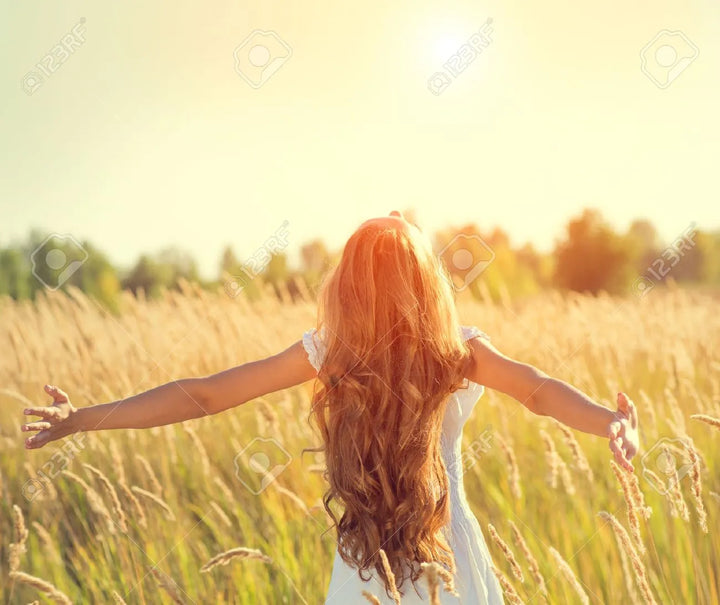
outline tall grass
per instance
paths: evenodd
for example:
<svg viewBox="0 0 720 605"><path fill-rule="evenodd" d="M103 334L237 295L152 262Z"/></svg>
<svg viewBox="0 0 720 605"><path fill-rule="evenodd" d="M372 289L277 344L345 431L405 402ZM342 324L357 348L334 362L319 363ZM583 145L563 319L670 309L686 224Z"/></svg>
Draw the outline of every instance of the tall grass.
<svg viewBox="0 0 720 605"><path fill-rule="evenodd" d="M321 458L301 451L319 443L307 424L311 384L260 399L218 416L150 430L90 433L33 451L23 449L22 408L46 402L42 384L59 384L79 406L119 399L174 379L204 375L275 353L294 342L315 322L313 303L283 304L269 295L252 304L187 286L153 302L124 297L119 316L110 315L80 293L43 295L34 303L0 299L0 546L0 603L25 603L44 598L81 603L322 603L328 585L334 553L333 535L319 499L325 489ZM465 427L464 443L469 446L492 426L492 447L467 468L465 482L469 500L485 532L494 564L512 602L609 602L720 603L720 534L720 478L713 472L719 456L717 421L720 416L720 363L715 355L720 337L718 301L707 294L658 288L637 300L549 293L523 302L496 306L460 300L461 320L485 330L501 351L568 381L614 410L617 391L625 391L638 403L643 449L635 460L637 483L612 469L607 441L562 429L552 419L534 416L505 395L488 390ZM249 446L270 460L274 480L258 490L259 474L235 457ZM511 563L504 558L511 539L519 550ZM673 456L677 467L665 468Z"/></svg>

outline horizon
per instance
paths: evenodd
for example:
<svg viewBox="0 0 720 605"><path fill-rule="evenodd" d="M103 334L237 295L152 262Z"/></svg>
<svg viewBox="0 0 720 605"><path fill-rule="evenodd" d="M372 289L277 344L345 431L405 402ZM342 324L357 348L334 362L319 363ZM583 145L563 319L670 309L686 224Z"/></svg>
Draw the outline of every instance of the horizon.
<svg viewBox="0 0 720 605"><path fill-rule="evenodd" d="M7 241L0 240L0 248L7 246L19 246L27 243L27 239L34 232L40 233L43 239L56 235L63 237L70 236L80 245L84 242L91 244L107 257L112 266L122 272L131 270L142 256L153 257L169 248L188 253L197 266L198 276L204 281L222 280L220 266L224 248L220 249L214 266L207 268L201 266L198 258L188 249L171 245L161 246L153 250L140 250L127 263L119 262L104 248L91 238L77 238L74 234L47 232L37 228L32 228L22 237ZM325 243L330 254L342 252L347 237L336 247L332 247L320 236L292 244L278 248L280 254L285 254L290 269L298 269L301 262L300 255L300 248L311 241L320 240ZM537 254L554 256L558 241L567 234L567 223L553 239L553 245L547 249L539 249L532 241L519 241L501 226L495 225L480 230L482 235L488 235L496 229L500 229L507 235L512 249L517 251L527 244L532 245ZM626 233L634 221L651 220L644 217L638 217L629 221L624 229L618 229L603 217L616 234L621 235ZM460 229L472 223L458 224L429 231L428 236L434 240L436 234L446 230ZM658 236L661 244L666 246L682 235L684 230L666 238L658 231ZM244 264L250 259L251 254L241 257L233 243L228 243L238 261ZM704 229L693 221L684 228L690 227L695 231L716 232L720 229ZM255 251L264 248L268 238L259 239ZM428 226L418 220L419 227L424 231L428 232ZM407 215L414 210L404 208L402 212ZM568 217L568 221L579 218L580 214ZM578 211L589 210L600 210L596 208L586 208ZM288 227L282 226L275 233Z"/></svg>

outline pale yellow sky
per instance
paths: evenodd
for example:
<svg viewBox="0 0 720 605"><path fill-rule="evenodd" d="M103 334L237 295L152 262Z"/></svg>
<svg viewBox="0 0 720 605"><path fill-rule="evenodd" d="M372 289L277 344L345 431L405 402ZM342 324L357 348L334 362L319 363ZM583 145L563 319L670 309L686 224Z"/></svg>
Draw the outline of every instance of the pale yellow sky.
<svg viewBox="0 0 720 605"><path fill-rule="evenodd" d="M228 243L245 259L287 219L290 255L306 240L319 236L337 248L363 219L397 208L415 207L421 222L429 231L472 221L485 228L501 225L516 243L527 241L549 250L569 218L586 206L598 206L617 229L625 229L635 217L650 218L667 240L681 233L693 220L701 228L719 228L717 166L720 148L720 39L720 3L714 1L633 3L500 2L414 2L359 5L331 2L214 2L103 3L70 1L3 4L0 127L0 245L24 236L31 227L90 239L118 263L131 263L139 253L177 244L195 255L204 274L214 277L221 248ZM235 70L234 50L256 29L274 31L293 50L289 59L259 88L252 88ZM491 17L491 41L439 95L431 94L427 81ZM693 45L700 52L666 89L655 84L641 69L641 50L663 29L683 33L659 39L666 55L648 54L656 77L663 78L668 46L690 56ZM31 95L23 90L23 78L83 19L80 34L85 38Z"/></svg>

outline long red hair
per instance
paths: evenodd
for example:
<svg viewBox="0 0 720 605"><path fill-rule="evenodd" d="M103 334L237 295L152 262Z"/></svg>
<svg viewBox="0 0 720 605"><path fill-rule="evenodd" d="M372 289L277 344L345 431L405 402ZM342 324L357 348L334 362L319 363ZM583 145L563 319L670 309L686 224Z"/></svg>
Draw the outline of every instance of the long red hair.
<svg viewBox="0 0 720 605"><path fill-rule="evenodd" d="M323 336L325 355L313 396L311 416L322 435L329 487L322 501L336 528L340 555L366 580L366 571L373 569L389 590L378 549L385 550L399 589L408 576L413 583L420 576L420 566L404 564L436 561L452 572L456 566L444 530L449 520L448 479L441 453L440 435L448 395L462 386L471 351L461 338L451 283L440 275L443 268L424 236L414 227L371 221L357 229L345 246L339 263L325 279L319 295L317 334ZM333 500L344 510L339 518L329 506Z"/></svg>

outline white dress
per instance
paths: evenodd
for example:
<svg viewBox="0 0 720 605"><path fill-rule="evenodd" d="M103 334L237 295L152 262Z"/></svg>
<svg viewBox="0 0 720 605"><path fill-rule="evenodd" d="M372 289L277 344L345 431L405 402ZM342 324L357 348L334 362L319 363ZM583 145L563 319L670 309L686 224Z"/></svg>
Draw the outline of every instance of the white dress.
<svg viewBox="0 0 720 605"><path fill-rule="evenodd" d="M451 395L444 420L441 438L443 459L448 470L450 493L450 546L454 554L456 566L455 583L459 598L440 589L440 602L444 605L497 605L503 603L502 590L490 567L491 558L479 524L469 507L463 485L463 469L461 453L462 428L477 401L484 391L484 386L468 381L467 386ZM362 595L363 589L377 596L383 605L393 605L393 601L387 597L383 584L373 574L369 582L362 581L355 567L348 566L336 551L333 569L325 605L367 605L368 601ZM326 349L320 337L313 328L305 332L302 339L310 362L319 371ZM429 604L425 580L421 579L415 583L419 597L407 577L401 588L403 594L402 605ZM465 340L476 336L489 337L475 327L461 326L462 335ZM371 570L367 570L363 575L367 577Z"/></svg>

